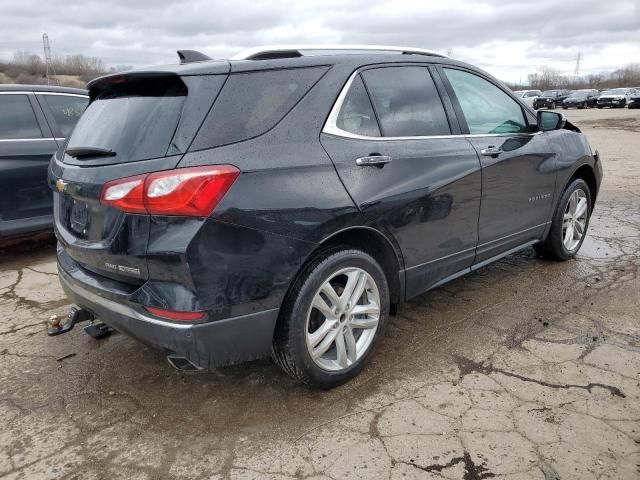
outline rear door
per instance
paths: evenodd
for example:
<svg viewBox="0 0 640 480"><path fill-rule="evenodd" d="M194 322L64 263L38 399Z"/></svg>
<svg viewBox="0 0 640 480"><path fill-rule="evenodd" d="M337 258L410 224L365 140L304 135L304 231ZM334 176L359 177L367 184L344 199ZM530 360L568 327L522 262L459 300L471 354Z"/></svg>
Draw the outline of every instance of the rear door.
<svg viewBox="0 0 640 480"><path fill-rule="evenodd" d="M450 104L443 104L438 89L439 80L435 80L427 65L387 66L363 69L352 76L334 106L321 137L322 143L332 159L343 182L355 202L372 224L392 234L401 248L406 269L406 297L417 295L446 278L468 270L473 261L477 242L477 226L481 189L480 165L475 150L460 134L458 125L450 114Z"/></svg>
<svg viewBox="0 0 640 480"><path fill-rule="evenodd" d="M58 144L47 124L32 93L28 92L0 92L0 236L15 235L44 228L51 225L52 215L51 192L47 185L47 166L52 155L58 149Z"/></svg>
<svg viewBox="0 0 640 480"><path fill-rule="evenodd" d="M467 137L479 155L482 166L482 198L479 223L479 240L476 263L481 263L512 248L537 240L541 237L550 219L554 198L556 175L555 162L557 157L552 153L544 134L532 126L524 109L505 90L484 77L466 70L448 67L442 69L443 80L448 81L448 88L464 130L469 133Z"/></svg>

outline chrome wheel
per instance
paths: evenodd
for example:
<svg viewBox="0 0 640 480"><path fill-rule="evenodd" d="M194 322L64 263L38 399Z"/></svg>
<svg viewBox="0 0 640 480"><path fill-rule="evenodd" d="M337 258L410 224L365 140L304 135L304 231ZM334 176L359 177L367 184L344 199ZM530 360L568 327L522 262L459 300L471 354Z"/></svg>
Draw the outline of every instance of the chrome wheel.
<svg viewBox="0 0 640 480"><path fill-rule="evenodd" d="M307 348L312 359L320 368L330 371L338 371L346 369L355 363L367 352L373 341L378 327L380 316L380 296L378 288L371 275L359 268L344 268L333 274L316 292L307 315L305 332Z"/></svg>
<svg viewBox="0 0 640 480"><path fill-rule="evenodd" d="M566 207L563 218L563 224L562 228L563 242L565 249L569 252L573 252L579 245L585 234L586 226L588 215L588 202L585 191L577 188L571 195Z"/></svg>

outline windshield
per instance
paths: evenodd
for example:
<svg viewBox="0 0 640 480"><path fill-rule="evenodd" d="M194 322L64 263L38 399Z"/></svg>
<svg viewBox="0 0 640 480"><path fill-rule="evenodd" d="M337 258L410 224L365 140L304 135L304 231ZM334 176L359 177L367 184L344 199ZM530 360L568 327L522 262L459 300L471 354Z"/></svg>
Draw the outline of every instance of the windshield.
<svg viewBox="0 0 640 480"><path fill-rule="evenodd" d="M604 92L604 94L609 95L625 95L626 93L626 89L622 88L617 88L615 89L609 90Z"/></svg>
<svg viewBox="0 0 640 480"><path fill-rule="evenodd" d="M555 90L551 90L547 91L544 91L542 95L543 96L557 96L557 95L559 91Z"/></svg>
<svg viewBox="0 0 640 480"><path fill-rule="evenodd" d="M187 93L186 85L176 76L168 76L149 79L131 79L115 83L100 93L89 105L75 127L66 150L83 152L83 158L93 157L92 152L107 151L110 158L103 162L116 163L149 159L165 156L179 120Z"/></svg>
<svg viewBox="0 0 640 480"><path fill-rule="evenodd" d="M578 90L573 92L568 96L573 97L582 97L587 96L590 92L590 90Z"/></svg>

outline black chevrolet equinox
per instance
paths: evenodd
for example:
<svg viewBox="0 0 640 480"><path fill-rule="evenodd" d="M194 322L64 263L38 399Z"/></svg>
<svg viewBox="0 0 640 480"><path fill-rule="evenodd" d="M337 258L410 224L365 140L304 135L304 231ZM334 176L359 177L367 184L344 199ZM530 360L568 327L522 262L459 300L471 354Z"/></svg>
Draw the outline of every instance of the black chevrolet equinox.
<svg viewBox="0 0 640 480"><path fill-rule="evenodd" d="M581 248L602 178L601 162L579 129L555 112L532 112L501 83L480 69L426 50L394 47L355 46L351 47L306 46L250 49L228 60L215 61L196 51L180 51L181 64L118 73L98 78L89 84L90 103L66 144L51 161L48 180L53 191L59 277L66 292L86 320L96 319L166 353L174 367L207 369L269 356L295 379L322 389L336 386L358 375L372 355L390 314L405 300L531 245L548 258L567 260Z"/></svg>

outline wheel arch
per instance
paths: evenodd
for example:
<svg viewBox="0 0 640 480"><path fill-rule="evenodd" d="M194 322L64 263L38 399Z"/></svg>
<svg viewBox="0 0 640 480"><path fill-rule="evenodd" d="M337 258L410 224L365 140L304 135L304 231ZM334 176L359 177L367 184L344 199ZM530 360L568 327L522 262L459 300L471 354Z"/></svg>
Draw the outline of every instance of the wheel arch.
<svg viewBox="0 0 640 480"><path fill-rule="evenodd" d="M598 186L595 173L592 165L586 163L577 167L572 173L563 187L562 192L564 192L569 185L575 180L579 178L583 179L587 184L590 190L591 202L592 206L595 205L596 198L598 193Z"/></svg>
<svg viewBox="0 0 640 480"><path fill-rule="evenodd" d="M302 261L298 270L291 280L289 289L285 295L285 300L289 294L289 291L299 277L304 274L305 267L316 257L334 248L353 248L364 251L370 255L380 264L384 271L388 282L391 305L391 314L395 314L399 304L403 302L405 293L404 276L404 261L400 250L389 237L379 230L368 226L353 226L334 232L323 239Z"/></svg>

